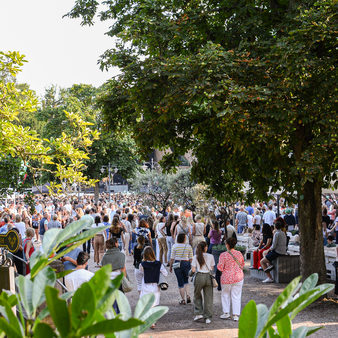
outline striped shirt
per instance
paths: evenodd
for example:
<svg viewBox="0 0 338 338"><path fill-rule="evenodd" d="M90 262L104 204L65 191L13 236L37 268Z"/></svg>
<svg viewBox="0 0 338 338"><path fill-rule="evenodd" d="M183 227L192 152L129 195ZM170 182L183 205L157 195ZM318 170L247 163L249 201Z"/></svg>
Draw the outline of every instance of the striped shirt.
<svg viewBox="0 0 338 338"><path fill-rule="evenodd" d="M177 243L173 245L171 255L171 259L178 260L183 260L187 261L193 258L193 253L192 248L189 244L181 243Z"/></svg>

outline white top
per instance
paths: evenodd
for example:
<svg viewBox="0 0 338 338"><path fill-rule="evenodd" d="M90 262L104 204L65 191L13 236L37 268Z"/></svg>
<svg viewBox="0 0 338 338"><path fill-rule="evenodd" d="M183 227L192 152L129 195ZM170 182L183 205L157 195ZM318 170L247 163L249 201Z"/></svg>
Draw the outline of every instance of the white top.
<svg viewBox="0 0 338 338"><path fill-rule="evenodd" d="M247 224L249 228L253 228L253 216L248 214L247 217Z"/></svg>
<svg viewBox="0 0 338 338"><path fill-rule="evenodd" d="M165 223L161 222L157 224L156 229L158 239L159 238L161 238L166 237L161 233L161 229L164 233Z"/></svg>
<svg viewBox="0 0 338 338"><path fill-rule="evenodd" d="M69 291L75 291L85 282L89 281L94 275L95 274L85 269L78 269L80 270L75 270L71 273L65 276L65 283L68 290Z"/></svg>
<svg viewBox="0 0 338 338"><path fill-rule="evenodd" d="M273 225L273 223L276 218L276 213L271 210L269 210L264 213L263 218L264 223L266 223L270 225Z"/></svg>
<svg viewBox="0 0 338 338"><path fill-rule="evenodd" d="M20 234L22 239L23 239L27 236L25 236L25 232L26 228L25 227L25 223L23 222L17 222L19 223L14 223L14 227L17 228Z"/></svg>
<svg viewBox="0 0 338 338"><path fill-rule="evenodd" d="M197 258L196 254L193 258L191 265L193 267L195 267L196 271L199 272L207 273L213 269L215 265L215 263L214 256L208 253L203 253L205 263L201 268Z"/></svg>
<svg viewBox="0 0 338 338"><path fill-rule="evenodd" d="M254 218L256 226L257 224L260 225L261 221L261 216L259 215L255 215Z"/></svg>

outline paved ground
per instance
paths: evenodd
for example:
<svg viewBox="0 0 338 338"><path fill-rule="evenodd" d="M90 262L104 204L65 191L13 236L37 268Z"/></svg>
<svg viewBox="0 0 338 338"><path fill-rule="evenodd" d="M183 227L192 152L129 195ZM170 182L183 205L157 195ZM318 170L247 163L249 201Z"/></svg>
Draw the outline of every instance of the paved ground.
<svg viewBox="0 0 338 338"><path fill-rule="evenodd" d="M162 318L158 322L155 330L149 330L140 337L237 337L237 333L238 323L231 320L222 320L218 317L222 314L221 307L220 292L214 289L214 316L211 324L199 323L193 322L193 304L182 305L178 305L179 297L175 275L169 273L167 280L169 283L169 290L161 292L161 305L169 306L169 312ZM325 327L311 337L338 337L338 303L337 299L325 299L312 305L299 314L294 321L294 328L304 325L309 326L316 326L323 325ZM242 308L249 300L253 299L258 303L264 303L269 307L285 286L280 284L262 284L262 282L250 277L248 272L246 272L242 298ZM138 297L138 291L134 290L127 295L133 308L136 304ZM127 257L127 269L131 280L135 283L131 257ZM91 271L95 271L94 264L92 260L93 255L92 253L89 267ZM191 296L193 295L192 288L191 289Z"/></svg>

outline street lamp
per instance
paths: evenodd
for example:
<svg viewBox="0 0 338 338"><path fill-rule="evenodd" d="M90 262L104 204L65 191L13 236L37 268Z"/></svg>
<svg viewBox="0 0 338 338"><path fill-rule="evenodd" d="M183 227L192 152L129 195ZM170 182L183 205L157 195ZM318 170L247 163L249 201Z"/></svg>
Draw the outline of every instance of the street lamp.
<svg viewBox="0 0 338 338"><path fill-rule="evenodd" d="M109 202L111 202L111 192L110 188L111 182L111 165L109 161L108 166L102 166L100 170L102 174L103 174L106 168L108 169L108 188L109 198ZM114 170L114 175L118 172L118 168L115 167Z"/></svg>
<svg viewBox="0 0 338 338"><path fill-rule="evenodd" d="M153 161L155 160L152 157L150 162L144 162L143 166L142 164L142 168L145 172L149 167L150 165L150 169L153 170L158 166L158 163Z"/></svg>

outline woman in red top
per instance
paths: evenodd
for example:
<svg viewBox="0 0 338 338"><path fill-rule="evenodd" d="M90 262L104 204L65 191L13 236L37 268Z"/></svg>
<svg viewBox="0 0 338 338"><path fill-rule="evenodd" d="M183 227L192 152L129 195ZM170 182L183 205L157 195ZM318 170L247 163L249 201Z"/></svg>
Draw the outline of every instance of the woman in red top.
<svg viewBox="0 0 338 338"><path fill-rule="evenodd" d="M33 228L27 228L26 233L26 237L24 241L24 257L27 263L26 264L26 275L30 273L29 260L31 256L35 249L34 250L34 246L32 242L32 238L34 237L35 232Z"/></svg>
<svg viewBox="0 0 338 338"><path fill-rule="evenodd" d="M238 322L241 308L241 296L244 277L243 271L244 265L244 259L242 253L234 249L236 243L236 239L231 237L226 240L226 246L228 251L225 252L220 255L219 262L217 266L217 269L222 272L221 278L221 282L222 290L221 297L223 313L220 317L222 319L226 319L230 318L230 300L232 303L233 320Z"/></svg>

